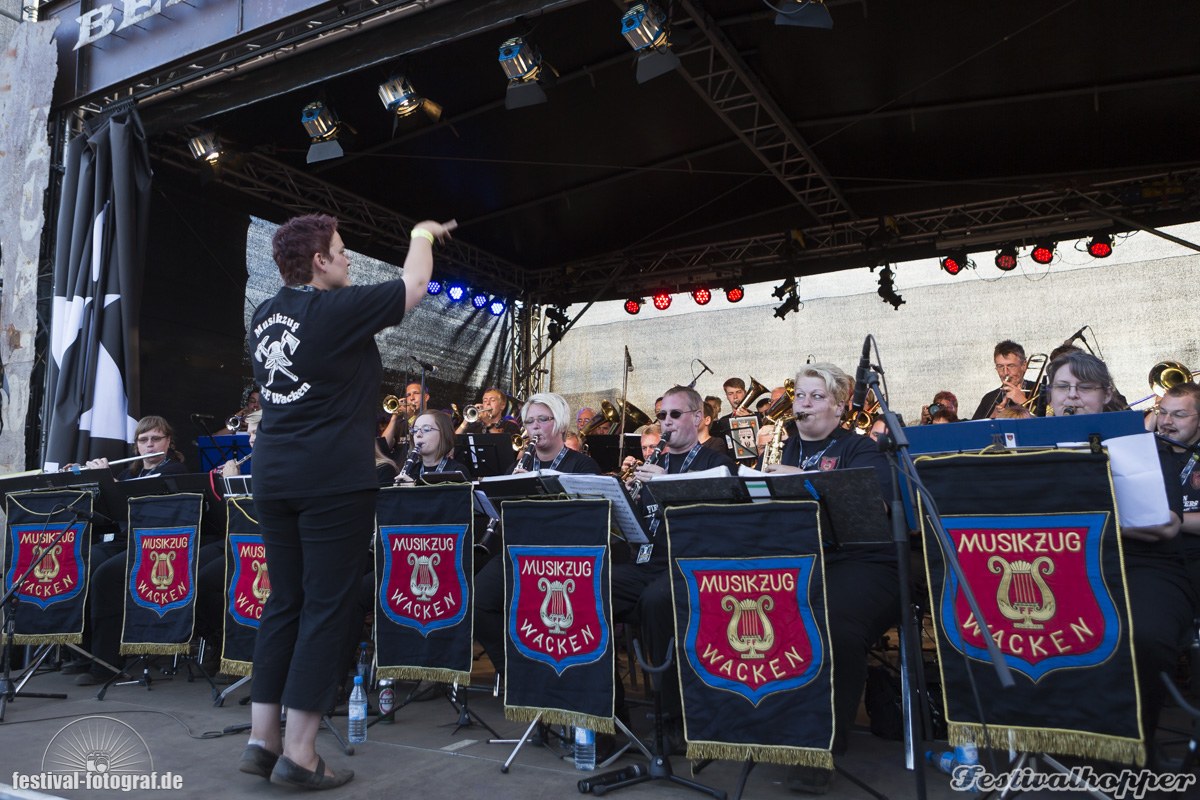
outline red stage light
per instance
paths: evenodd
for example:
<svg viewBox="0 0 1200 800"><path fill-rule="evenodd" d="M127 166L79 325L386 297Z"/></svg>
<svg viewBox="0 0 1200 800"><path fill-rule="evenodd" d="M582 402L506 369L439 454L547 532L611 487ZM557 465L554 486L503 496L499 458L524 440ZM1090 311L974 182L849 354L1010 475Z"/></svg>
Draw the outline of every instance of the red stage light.
<svg viewBox="0 0 1200 800"><path fill-rule="evenodd" d="M1096 258L1105 258L1111 255L1113 249L1112 244L1113 240L1111 236L1105 235L1094 236L1087 244L1087 252L1092 256Z"/></svg>
<svg viewBox="0 0 1200 800"><path fill-rule="evenodd" d="M966 268L969 262L965 254L954 254L945 256L941 260L941 267L944 271L953 276L958 275L962 270Z"/></svg>
<svg viewBox="0 0 1200 800"><path fill-rule="evenodd" d="M672 296L668 292L662 291L663 292L658 292L653 295L653 303L656 309L661 311L669 308L672 301Z"/></svg>
<svg viewBox="0 0 1200 800"><path fill-rule="evenodd" d="M743 299L745 292L743 286L736 286L725 289L725 292L728 302L733 303L737 303Z"/></svg>
<svg viewBox="0 0 1200 800"><path fill-rule="evenodd" d="M630 298L624 302L624 310L631 315L635 315L639 313L641 308L641 300L636 298Z"/></svg>
<svg viewBox="0 0 1200 800"><path fill-rule="evenodd" d="M1048 244L1039 244L1034 247L1030 254L1032 260L1036 263L1042 265L1048 265L1053 260L1055 248L1054 243Z"/></svg>
<svg viewBox="0 0 1200 800"><path fill-rule="evenodd" d="M705 305L709 303L712 297L709 289L705 287L700 287L692 291L692 296L697 305Z"/></svg>
<svg viewBox="0 0 1200 800"><path fill-rule="evenodd" d="M1003 271L1010 271L1016 268L1017 262L1017 251L1014 246L1008 245L1003 247L997 252L994 262L997 268Z"/></svg>

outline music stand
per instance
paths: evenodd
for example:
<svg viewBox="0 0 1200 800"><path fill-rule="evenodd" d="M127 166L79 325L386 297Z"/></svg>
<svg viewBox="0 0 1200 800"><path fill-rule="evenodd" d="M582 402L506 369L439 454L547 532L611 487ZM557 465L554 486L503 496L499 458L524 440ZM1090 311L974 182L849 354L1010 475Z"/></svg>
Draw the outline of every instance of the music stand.
<svg viewBox="0 0 1200 800"><path fill-rule="evenodd" d="M516 454L512 446L512 437L504 434L482 434L469 433L455 435L455 453L460 459L469 465L475 477L479 478L503 475L510 473L515 463Z"/></svg>
<svg viewBox="0 0 1200 800"><path fill-rule="evenodd" d="M621 440L619 434L594 434L586 437L587 453L599 466L602 472L619 472L620 449ZM625 435L626 453L641 454L641 434L627 432Z"/></svg>
<svg viewBox="0 0 1200 800"><path fill-rule="evenodd" d="M201 469L206 472L220 466L228 460L236 460L252 452L248 433L233 434L202 436L197 437L196 442L200 457ZM245 472L250 472L249 461L242 467Z"/></svg>

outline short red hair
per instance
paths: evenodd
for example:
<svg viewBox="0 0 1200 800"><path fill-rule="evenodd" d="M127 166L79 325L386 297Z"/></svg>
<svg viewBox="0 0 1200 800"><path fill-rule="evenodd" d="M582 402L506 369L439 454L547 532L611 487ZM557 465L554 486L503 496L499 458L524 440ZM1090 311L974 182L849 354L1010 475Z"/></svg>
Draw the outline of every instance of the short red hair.
<svg viewBox="0 0 1200 800"><path fill-rule="evenodd" d="M277 230L272 241L273 256L285 284L291 286L308 284L313 278L312 256L319 253L330 258L332 239L337 230L337 220L332 216L321 214L311 214L292 218Z"/></svg>

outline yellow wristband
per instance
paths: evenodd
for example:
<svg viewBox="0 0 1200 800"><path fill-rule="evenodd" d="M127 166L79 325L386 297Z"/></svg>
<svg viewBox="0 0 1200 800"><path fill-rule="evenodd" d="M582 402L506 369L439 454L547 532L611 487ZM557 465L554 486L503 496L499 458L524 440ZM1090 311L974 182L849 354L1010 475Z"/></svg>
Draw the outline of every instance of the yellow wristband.
<svg viewBox="0 0 1200 800"><path fill-rule="evenodd" d="M413 229L411 233L411 239L423 238L433 245L435 241L435 237L430 231L423 229Z"/></svg>

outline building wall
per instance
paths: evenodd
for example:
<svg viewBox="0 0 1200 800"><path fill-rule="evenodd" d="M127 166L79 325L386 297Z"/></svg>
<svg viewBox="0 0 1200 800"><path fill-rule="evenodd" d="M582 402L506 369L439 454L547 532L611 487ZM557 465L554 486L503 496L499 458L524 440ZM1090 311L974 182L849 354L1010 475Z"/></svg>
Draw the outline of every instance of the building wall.
<svg viewBox="0 0 1200 800"><path fill-rule="evenodd" d="M634 370L629 376L629 399L648 413L656 397L673 384L687 383L700 368L692 359L701 359L717 373L703 376L696 387L702 394L723 396L721 385L728 376L753 377L770 387L778 386L809 358L832 361L853 374L866 333L874 334L893 406L911 421L941 388L957 393L961 414L969 416L983 394L999 385L992 367L992 348L1000 339L1014 338L1030 353L1047 353L1086 324L1088 342L1100 348L1120 388L1131 401L1148 394L1147 373L1154 363L1168 358L1200 370L1200 319L1190 312L1189 287L1200 265L1200 254L1142 232L1119 241L1112 258L1096 261L1069 242L1059 244L1057 261L1048 268L1035 268L1023 257L1019 271L1002 274L992 264L992 252L974 255L978 268L952 279L931 260L897 265L896 287L906 302L897 312L875 295L877 276L864 268L800 281L803 309L780 320L773 316L772 285L748 286L745 302L731 306L720 293L701 311L688 296L677 296L667 314L648 308L631 318L614 303L599 304L589 311L554 349L551 385L575 406L620 398L622 348L628 345ZM1175 236L1200 242L1200 223L1173 229Z"/></svg>

